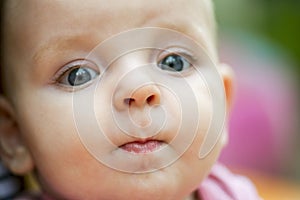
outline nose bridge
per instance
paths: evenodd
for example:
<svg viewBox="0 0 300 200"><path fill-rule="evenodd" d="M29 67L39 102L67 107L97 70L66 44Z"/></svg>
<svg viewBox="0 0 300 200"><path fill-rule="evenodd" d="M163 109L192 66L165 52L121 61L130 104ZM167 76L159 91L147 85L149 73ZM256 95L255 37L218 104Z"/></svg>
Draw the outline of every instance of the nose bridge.
<svg viewBox="0 0 300 200"><path fill-rule="evenodd" d="M121 57L114 63L114 67L117 77L117 85L114 92L114 98L113 96L114 105L118 110L131 108L138 107L142 107L148 105L152 106L160 103L160 93L159 86L153 82L152 70L151 70L154 66L148 61L149 49L143 50L138 50L125 55Z"/></svg>
<svg viewBox="0 0 300 200"><path fill-rule="evenodd" d="M130 52L117 58L111 65L112 69L117 69L117 76L125 80L124 78L128 79L132 78L127 75L132 75L139 74L139 76L143 76L143 72L145 71L145 65L146 67L149 63L147 58L150 50L146 50L140 49L142 50L138 50L131 52Z"/></svg>

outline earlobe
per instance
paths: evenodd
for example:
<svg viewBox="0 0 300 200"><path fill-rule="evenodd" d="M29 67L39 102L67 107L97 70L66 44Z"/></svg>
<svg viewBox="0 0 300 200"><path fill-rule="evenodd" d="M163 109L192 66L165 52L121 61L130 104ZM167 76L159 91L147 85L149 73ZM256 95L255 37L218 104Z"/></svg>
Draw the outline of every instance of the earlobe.
<svg viewBox="0 0 300 200"><path fill-rule="evenodd" d="M227 110L230 110L232 103L233 99L234 87L234 73L232 69L229 65L225 64L221 64L220 68L220 73L222 77L225 91L226 98L227 104Z"/></svg>
<svg viewBox="0 0 300 200"><path fill-rule="evenodd" d="M29 152L24 144L23 144L19 128L14 116L14 112L11 106L7 100L4 96L0 95L0 156L5 165L10 169L13 173L21 175L27 173L33 169L33 163L32 158Z"/></svg>

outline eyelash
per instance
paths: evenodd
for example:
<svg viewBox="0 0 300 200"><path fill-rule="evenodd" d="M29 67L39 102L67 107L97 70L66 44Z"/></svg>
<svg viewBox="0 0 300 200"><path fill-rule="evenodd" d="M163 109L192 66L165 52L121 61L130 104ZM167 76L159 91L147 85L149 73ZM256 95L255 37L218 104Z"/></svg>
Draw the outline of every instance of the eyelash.
<svg viewBox="0 0 300 200"><path fill-rule="evenodd" d="M184 59L184 60L190 64L190 66L193 66L193 63L197 63L198 59L198 57L197 57L192 53L191 52L184 49L180 49L174 48L175 49L170 48L172 49L163 50L162 53L159 54L159 59L156 60L158 60L157 65L160 66L159 62L160 63L161 62L169 56L179 56ZM182 71L187 70L189 69L183 69ZM177 71L180 72L182 72L181 71Z"/></svg>
<svg viewBox="0 0 300 200"><path fill-rule="evenodd" d="M67 88L73 88L83 86L90 82L97 77L100 73L96 64L90 61L86 60L75 60L65 65L62 69L57 72L53 78L53 82L57 84L59 86ZM77 70L75 69L82 69L86 71L84 72L95 73L95 75L93 76L91 76L91 80L90 80L85 83L78 85L65 84L63 83L62 82L64 78L65 75L69 75L73 70ZM65 77L65 78L69 78L67 77Z"/></svg>

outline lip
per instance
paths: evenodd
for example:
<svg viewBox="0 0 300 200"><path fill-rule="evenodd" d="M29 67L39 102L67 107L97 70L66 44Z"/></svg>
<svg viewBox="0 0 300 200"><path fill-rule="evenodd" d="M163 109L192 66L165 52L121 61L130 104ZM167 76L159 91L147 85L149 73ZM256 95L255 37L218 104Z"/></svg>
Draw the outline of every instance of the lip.
<svg viewBox="0 0 300 200"><path fill-rule="evenodd" d="M163 141L155 140L147 140L143 141L137 141L129 142L118 147L125 151L130 153L137 154L143 154L150 153L156 151L162 147L165 143Z"/></svg>

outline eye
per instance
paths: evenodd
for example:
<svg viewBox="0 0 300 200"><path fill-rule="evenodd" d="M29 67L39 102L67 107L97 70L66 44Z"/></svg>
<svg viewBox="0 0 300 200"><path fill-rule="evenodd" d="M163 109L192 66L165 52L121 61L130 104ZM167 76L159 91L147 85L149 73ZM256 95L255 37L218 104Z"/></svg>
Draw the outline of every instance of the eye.
<svg viewBox="0 0 300 200"><path fill-rule="evenodd" d="M66 86L70 86L74 87L78 86L83 85L89 82L95 78L99 75L99 72L93 69L86 63L84 64L76 64L70 67L65 71L62 74L58 79L58 83Z"/></svg>
<svg viewBox="0 0 300 200"><path fill-rule="evenodd" d="M158 64L159 67L164 70L175 71L179 72L184 70L190 67L191 65L185 58L179 55L175 54L170 54L161 60Z"/></svg>

